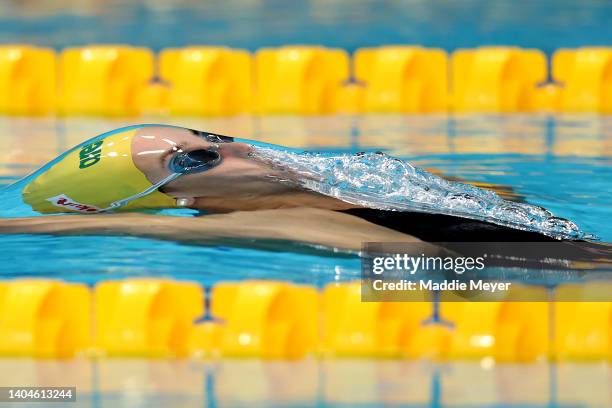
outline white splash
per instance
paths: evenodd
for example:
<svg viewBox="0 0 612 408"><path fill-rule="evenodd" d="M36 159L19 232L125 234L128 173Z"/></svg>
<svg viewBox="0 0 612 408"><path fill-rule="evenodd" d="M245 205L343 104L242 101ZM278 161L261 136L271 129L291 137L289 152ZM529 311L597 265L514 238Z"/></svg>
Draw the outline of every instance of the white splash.
<svg viewBox="0 0 612 408"><path fill-rule="evenodd" d="M504 200L493 192L462 183L449 181L413 166L407 162L381 153L335 154L313 153L297 153L277 148L254 147L253 157L283 171L283 178L310 190L353 204L382 210L409 211L443 214L479 220L521 230L537 232L557 239L592 240L597 238L582 231L573 221L554 216L550 211L538 206Z"/></svg>

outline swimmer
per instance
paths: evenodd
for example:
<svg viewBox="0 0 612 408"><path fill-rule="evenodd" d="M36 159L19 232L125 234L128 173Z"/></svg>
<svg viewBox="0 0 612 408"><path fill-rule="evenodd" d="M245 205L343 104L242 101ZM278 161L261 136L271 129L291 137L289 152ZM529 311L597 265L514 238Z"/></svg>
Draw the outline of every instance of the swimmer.
<svg viewBox="0 0 612 408"><path fill-rule="evenodd" d="M60 219L53 217L0 218L0 233L90 234L131 235L188 242L210 242L261 239L300 242L342 249L359 250L362 241L374 239L380 241L421 242L416 238L337 211L355 207L339 200L277 182L280 173L250 157L251 146L228 137L169 126L139 126L124 129L86 143L62 156L45 169L27 178L22 193L23 202L39 214L68 214ZM172 217L128 211L183 207L199 211L207 216L189 217Z"/></svg>
<svg viewBox="0 0 612 408"><path fill-rule="evenodd" d="M131 235L186 242L212 242L260 239L292 241L358 251L363 241L419 243L427 254L435 254L441 249L425 241L544 241L552 239L540 234L493 225L485 222L446 215L391 211L369 208L314 191L288 181L288 172L253 157L254 145L241 139L165 125L143 125L120 129L97 137L69 151L21 182L21 200L37 214L71 214L63 217L21 217L0 219L0 233L83 234ZM169 208L187 208L207 216L185 217L171 217L141 212Z"/></svg>

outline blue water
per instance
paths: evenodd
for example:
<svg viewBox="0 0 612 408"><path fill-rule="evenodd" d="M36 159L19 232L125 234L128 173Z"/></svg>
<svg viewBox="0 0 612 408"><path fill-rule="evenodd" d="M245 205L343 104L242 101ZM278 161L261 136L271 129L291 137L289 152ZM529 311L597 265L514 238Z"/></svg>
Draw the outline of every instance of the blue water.
<svg viewBox="0 0 612 408"><path fill-rule="evenodd" d="M465 116L457 117L434 116L364 115L306 118L297 117L190 119L171 119L173 124L220 132L284 145L317 150L350 152L383 150L388 153L408 160L417 165L470 181L508 186L527 202L548 208L557 215L575 221L583 230L598 235L604 243L612 241L612 225L609 221L612 210L612 134L608 131L611 117L558 117L523 115ZM220 280L251 278L283 279L320 286L332 281L349 280L359 277L360 263L357 256L313 249L299 244L279 244L257 249L246 243L243 247L199 246L130 237L62 237L22 235L0 237L4 261L0 265L0 276L51 276L91 283L101 279L146 275L165 276L195 280L208 285ZM67 148L101 132L130 123L126 120L30 120L5 118L0 123L3 133L3 153L0 157L0 175L8 182L26 174Z"/></svg>
<svg viewBox="0 0 612 408"><path fill-rule="evenodd" d="M353 50L360 47L399 43L451 49L487 45L514 45L539 48L548 53L559 47L575 47L587 45L610 45L612 37L612 3L605 0L495 0L467 0L457 1L431 0L356 0L292 1L289 8L285 0L246 1L242 0L214 1L179 1L170 5L164 1L114 1L65 1L26 3L15 1L0 2L0 42L31 43L59 48L90 43L125 43L148 46L156 50L166 47L200 44L225 45L253 50L260 47L290 44L319 44Z"/></svg>

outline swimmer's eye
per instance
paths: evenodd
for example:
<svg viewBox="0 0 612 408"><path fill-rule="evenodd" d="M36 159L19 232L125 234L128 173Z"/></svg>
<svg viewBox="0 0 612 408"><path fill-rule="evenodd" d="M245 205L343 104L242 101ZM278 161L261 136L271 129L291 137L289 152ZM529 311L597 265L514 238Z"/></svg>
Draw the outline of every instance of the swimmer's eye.
<svg viewBox="0 0 612 408"><path fill-rule="evenodd" d="M208 132L204 132L192 129L189 129L193 134L204 139L209 142L218 144L221 143L229 143L234 142L234 138L232 137L216 134Z"/></svg>
<svg viewBox="0 0 612 408"><path fill-rule="evenodd" d="M196 173L208 170L218 165L222 159L220 155L216 150L208 149L193 150L195 151L183 152L180 151L173 156L168 163L168 167L170 171L176 174L185 174Z"/></svg>

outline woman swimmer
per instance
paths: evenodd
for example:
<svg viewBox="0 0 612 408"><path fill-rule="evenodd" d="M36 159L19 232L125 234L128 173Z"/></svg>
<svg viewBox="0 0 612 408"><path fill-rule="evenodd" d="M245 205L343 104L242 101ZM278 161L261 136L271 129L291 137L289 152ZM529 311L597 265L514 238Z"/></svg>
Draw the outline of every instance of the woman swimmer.
<svg viewBox="0 0 612 408"><path fill-rule="evenodd" d="M427 253L436 253L439 248L423 241L539 241L553 240L545 235L449 215L402 212L372 208L315 191L290 181L290 173L272 163L254 158L254 142L176 127L160 125L143 125L120 129L97 137L71 150L38 171L10 188L20 190L22 201L38 214L68 213L73 215L59 219L51 217L0 218L0 233L105 234L124 234L192 242L207 242L232 239L258 239L287 240L336 248L359 250L363 241L390 242L418 242ZM125 213L121 210L143 210L185 207L210 215L203 217L170 217L151 214Z"/></svg>
<svg viewBox="0 0 612 408"><path fill-rule="evenodd" d="M415 238L336 211L355 207L339 200L277 182L282 173L250 158L251 146L228 137L169 126L136 126L116 131L88 142L68 152L38 172L23 181L22 200L38 214L68 213L73 215L62 217L61 222L55 217L0 218L0 233L103 234L124 234L192 242L207 242L232 239L258 239L286 240L356 250L364 240L419 242ZM120 211L174 207L186 207L210 214L205 217L173 217ZM114 214L104 214L112 209Z"/></svg>

